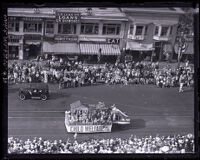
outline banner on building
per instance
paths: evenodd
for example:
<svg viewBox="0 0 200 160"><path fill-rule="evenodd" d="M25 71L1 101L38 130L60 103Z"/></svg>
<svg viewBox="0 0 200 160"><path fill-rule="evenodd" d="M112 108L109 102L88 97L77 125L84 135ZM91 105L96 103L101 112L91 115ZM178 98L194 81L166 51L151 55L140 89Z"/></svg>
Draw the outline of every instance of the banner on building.
<svg viewBox="0 0 200 160"><path fill-rule="evenodd" d="M78 36L76 36L72 35L74 36L70 35L71 36L63 35L56 35L54 38L55 41L62 42L77 42L78 40Z"/></svg>
<svg viewBox="0 0 200 160"><path fill-rule="evenodd" d="M119 44L120 40L119 38L107 38L106 41L107 43L112 44Z"/></svg>
<svg viewBox="0 0 200 160"><path fill-rule="evenodd" d="M59 23L80 23L80 13L72 13L60 12L56 12L56 22Z"/></svg>

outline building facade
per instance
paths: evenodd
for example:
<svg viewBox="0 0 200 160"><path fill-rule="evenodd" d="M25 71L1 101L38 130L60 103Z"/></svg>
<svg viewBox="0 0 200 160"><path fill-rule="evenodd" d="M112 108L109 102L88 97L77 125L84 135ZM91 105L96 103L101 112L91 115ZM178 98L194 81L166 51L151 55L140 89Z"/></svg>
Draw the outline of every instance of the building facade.
<svg viewBox="0 0 200 160"><path fill-rule="evenodd" d="M117 58L121 53L122 48L124 48L126 39L125 34L125 29L128 22L127 16L117 8L55 8L51 9L47 8L37 9L31 8L8 8L8 20L9 58L26 59L40 55L46 54L65 55L76 55L79 57L96 58L100 56L104 58L110 57Z"/></svg>
<svg viewBox="0 0 200 160"><path fill-rule="evenodd" d="M173 51L173 47L175 42L177 30L179 20L179 16L184 13L181 9L177 8L121 8L122 12L126 13L127 16L129 20L127 40L126 47L125 49L127 54L130 54L136 57L138 57L142 56L143 57L141 58L154 56L155 61L156 60L162 60L168 56L172 56Z"/></svg>
<svg viewBox="0 0 200 160"><path fill-rule="evenodd" d="M46 55L75 56L81 59L96 60L100 57L105 60L110 59L116 60L123 56L121 55L130 55L136 58L154 57L157 60L162 60L167 57L173 56L174 45L176 40L177 27L179 20L179 16L185 12L178 8L38 8L8 8L8 37L9 59L27 59L41 55Z"/></svg>

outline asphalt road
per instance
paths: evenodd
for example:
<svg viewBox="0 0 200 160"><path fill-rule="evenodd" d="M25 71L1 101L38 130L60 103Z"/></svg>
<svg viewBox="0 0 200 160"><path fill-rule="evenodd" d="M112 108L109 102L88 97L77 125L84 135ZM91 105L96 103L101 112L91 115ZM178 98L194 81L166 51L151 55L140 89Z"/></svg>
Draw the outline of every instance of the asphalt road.
<svg viewBox="0 0 200 160"><path fill-rule="evenodd" d="M128 138L132 133L138 137L141 137L151 135L155 136L157 134L162 135L194 133L194 92L192 88L186 88L184 93L178 93L178 88L157 88L156 86L144 85L131 85L127 86L119 85L105 85L91 86L79 88L74 88L59 90L57 85L50 85L51 98L47 101L35 100L29 100L21 101L18 97L18 89L24 84L19 84L15 85L10 85L8 89L8 136L17 137L23 139L31 139L35 137L41 137L47 139L62 139L73 138L73 133L67 133L64 123L64 112L70 108L69 104L78 100L85 103L96 103L103 100L107 105L114 104L121 110L127 113L131 119L131 124L124 126L113 126L111 133L81 134L78 135L78 140L86 140L90 138L108 138L115 137Z"/></svg>

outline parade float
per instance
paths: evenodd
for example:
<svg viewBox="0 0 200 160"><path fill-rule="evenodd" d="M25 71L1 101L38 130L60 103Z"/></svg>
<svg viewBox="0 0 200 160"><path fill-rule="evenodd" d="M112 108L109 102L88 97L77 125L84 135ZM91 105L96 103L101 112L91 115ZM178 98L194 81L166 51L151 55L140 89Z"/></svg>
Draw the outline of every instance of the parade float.
<svg viewBox="0 0 200 160"><path fill-rule="evenodd" d="M130 124L130 119L126 114L121 111L114 105L107 107L104 103L100 102L97 104L83 104L79 101L73 102L75 103L70 104L70 110L65 112L65 125L68 133L88 133L107 132L111 132L112 126L114 124L125 125Z"/></svg>

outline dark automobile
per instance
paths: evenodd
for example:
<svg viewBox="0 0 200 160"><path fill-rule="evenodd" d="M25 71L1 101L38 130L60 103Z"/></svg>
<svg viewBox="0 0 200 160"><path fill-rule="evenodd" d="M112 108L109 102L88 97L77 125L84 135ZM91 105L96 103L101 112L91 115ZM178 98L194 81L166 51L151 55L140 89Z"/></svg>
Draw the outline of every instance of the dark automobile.
<svg viewBox="0 0 200 160"><path fill-rule="evenodd" d="M47 100L49 97L49 88L47 84L41 83L33 83L29 85L30 86L24 88L20 88L19 93L19 97L21 100L30 99L36 99Z"/></svg>

